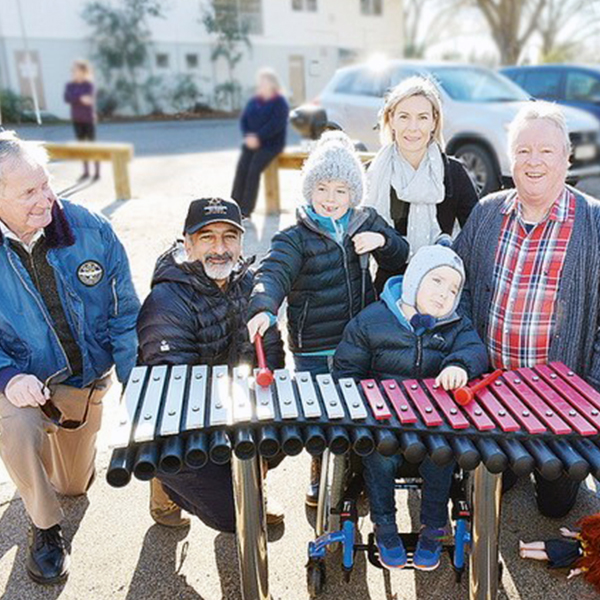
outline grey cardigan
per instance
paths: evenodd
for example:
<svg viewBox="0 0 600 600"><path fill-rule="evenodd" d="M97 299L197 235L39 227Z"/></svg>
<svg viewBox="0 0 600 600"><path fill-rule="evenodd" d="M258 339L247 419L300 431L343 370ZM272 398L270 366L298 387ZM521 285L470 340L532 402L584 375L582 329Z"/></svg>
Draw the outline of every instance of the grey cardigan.
<svg viewBox="0 0 600 600"><path fill-rule="evenodd" d="M559 287L556 308L556 321L549 352L549 361L562 361L600 391L600 334L599 330L600 246L600 202L569 187L576 197L575 223L568 247ZM468 280L461 301L460 312L470 317L481 338L486 341L489 313L493 292L493 275L495 258L503 219L501 208L506 198L514 190L505 190L489 195L480 201L471 214L467 223L455 242L454 248L464 261Z"/></svg>

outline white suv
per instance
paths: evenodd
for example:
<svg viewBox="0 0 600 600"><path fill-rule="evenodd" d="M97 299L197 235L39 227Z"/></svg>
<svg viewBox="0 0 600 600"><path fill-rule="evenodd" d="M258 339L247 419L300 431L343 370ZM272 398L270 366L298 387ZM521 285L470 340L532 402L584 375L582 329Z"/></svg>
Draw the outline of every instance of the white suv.
<svg viewBox="0 0 600 600"><path fill-rule="evenodd" d="M447 152L460 158L471 173L481 195L499 188L504 181L511 178L507 144L507 127L524 102L530 99L527 93L507 78L486 68L456 63L394 60L378 65L367 63L338 69L316 101L326 110L328 120L342 128L351 137L364 143L369 151L376 151L380 145L377 127L378 113L382 106L385 93L402 80L412 75L423 75L434 79L439 85L442 97L445 123L444 134ZM569 179L572 183L586 177L600 175L598 148L600 125L595 118L581 110L563 106L573 146Z"/></svg>

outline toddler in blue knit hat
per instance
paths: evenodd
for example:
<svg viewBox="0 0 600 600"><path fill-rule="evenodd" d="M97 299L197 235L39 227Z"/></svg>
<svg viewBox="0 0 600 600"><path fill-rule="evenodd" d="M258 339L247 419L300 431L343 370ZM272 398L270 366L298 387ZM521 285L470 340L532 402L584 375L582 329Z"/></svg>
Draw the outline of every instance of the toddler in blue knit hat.
<svg viewBox="0 0 600 600"><path fill-rule="evenodd" d="M450 248L437 245L419 248L409 264L404 276L392 277L387 281L380 301L370 305L348 324L334 357L334 376L361 379L415 379L435 378L438 385L447 390L457 389L484 372L488 364L486 348L469 321L460 317L456 312L465 278L462 260ZM365 482L370 503L371 518L375 526L375 538L381 561L387 568L403 568L408 560L396 525L395 478L403 459L401 454L386 456L376 452L363 458ZM413 560L414 568L427 571L439 566L443 539L447 533L449 493L455 464L439 466L427 456L420 466L420 473L423 480L421 510L421 529Z"/></svg>
<svg viewBox="0 0 600 600"><path fill-rule="evenodd" d="M368 268L368 253L372 254L376 261L390 269L403 267L408 254L408 243L374 209L359 207L365 191L364 168L349 138L341 132L329 132L324 134L304 164L302 187L305 204L297 210L297 223L274 236L268 253L260 264L250 302L248 327L251 340L274 324L280 307L287 297L288 344L293 354L296 370L318 374L329 372L333 355L349 320L375 299L375 292ZM309 491L306 500L309 505L317 505L319 462L314 460Z"/></svg>

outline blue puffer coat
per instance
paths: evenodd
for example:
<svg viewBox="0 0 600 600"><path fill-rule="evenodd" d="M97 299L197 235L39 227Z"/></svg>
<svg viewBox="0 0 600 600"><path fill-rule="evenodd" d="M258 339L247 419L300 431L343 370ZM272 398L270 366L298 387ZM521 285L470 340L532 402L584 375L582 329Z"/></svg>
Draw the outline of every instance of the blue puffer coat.
<svg viewBox="0 0 600 600"><path fill-rule="evenodd" d="M348 324L334 357L334 376L341 377L388 379L427 378L436 377L446 366L457 366L465 369L470 379L481 375L489 367L485 346L469 321L455 314L438 322L434 327L419 334L415 332L399 309L398 301L401 297L403 276L396 276L388 280L380 301L370 305Z"/></svg>
<svg viewBox="0 0 600 600"><path fill-rule="evenodd" d="M65 382L77 386L87 386L116 365L118 379L125 383L136 360L137 338L135 329L139 303L132 282L126 253L108 221L104 218L68 201L63 201L53 206L53 220L45 230L48 249L47 260L55 271L58 290L69 324L82 355L83 373L81 377L71 378L68 361L55 330L49 313L27 270L7 239L0 235L0 271L2 278L0 289L0 392L12 377L20 373L32 374L42 381L52 378L51 383Z"/></svg>

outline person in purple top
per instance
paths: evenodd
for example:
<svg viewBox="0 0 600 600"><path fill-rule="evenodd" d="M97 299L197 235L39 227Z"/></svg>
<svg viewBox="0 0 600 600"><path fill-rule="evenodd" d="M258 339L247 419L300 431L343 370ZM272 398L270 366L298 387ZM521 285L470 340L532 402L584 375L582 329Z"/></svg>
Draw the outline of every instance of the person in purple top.
<svg viewBox="0 0 600 600"><path fill-rule="evenodd" d="M248 102L241 117L241 129L244 137L241 155L238 162L231 197L239 203L243 217L249 217L254 210L257 198L261 174L268 165L283 149L285 145L289 106L282 94L279 80L275 72L269 68L258 71L256 93Z"/></svg>
<svg viewBox="0 0 600 600"><path fill-rule="evenodd" d="M72 80L65 86L64 101L71 105L71 116L77 140L82 141L94 141L96 136L95 127L96 120L95 107L95 90L91 65L87 60L80 59L73 62L72 70ZM86 179L90 176L88 162L84 160L84 171L80 179ZM94 180L100 179L100 167L99 162L95 162L95 169Z"/></svg>

